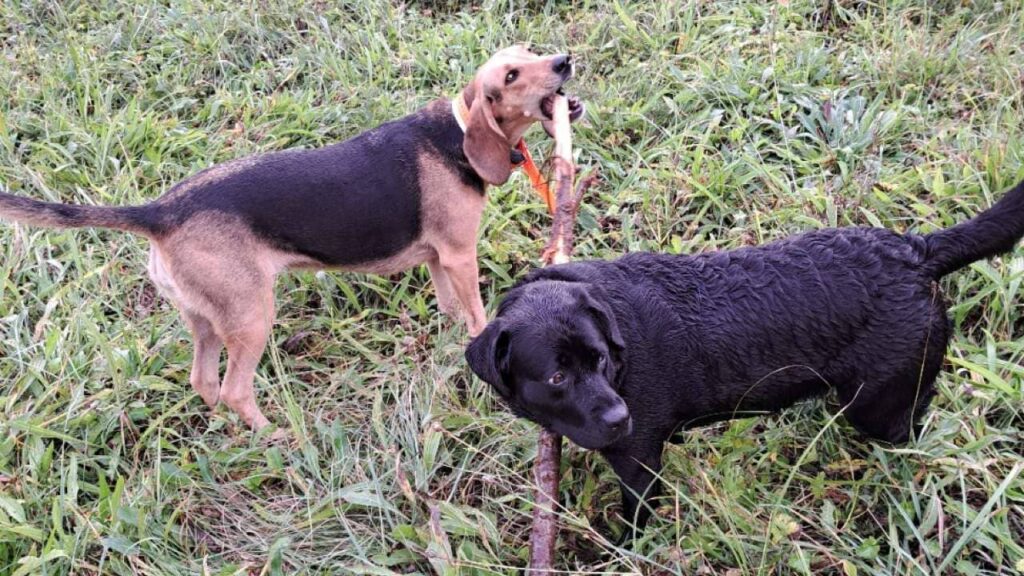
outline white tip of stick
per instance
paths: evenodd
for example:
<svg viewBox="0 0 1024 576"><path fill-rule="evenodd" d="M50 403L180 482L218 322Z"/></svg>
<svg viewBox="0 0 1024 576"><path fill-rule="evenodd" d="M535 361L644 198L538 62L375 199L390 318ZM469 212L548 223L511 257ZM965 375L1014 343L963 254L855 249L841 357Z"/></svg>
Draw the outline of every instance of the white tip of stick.
<svg viewBox="0 0 1024 576"><path fill-rule="evenodd" d="M572 155L572 150L571 129L569 115L568 99L564 96L560 95L556 95L553 100L552 105L552 115L555 145L555 150L554 154L561 157L567 161L571 161Z"/></svg>

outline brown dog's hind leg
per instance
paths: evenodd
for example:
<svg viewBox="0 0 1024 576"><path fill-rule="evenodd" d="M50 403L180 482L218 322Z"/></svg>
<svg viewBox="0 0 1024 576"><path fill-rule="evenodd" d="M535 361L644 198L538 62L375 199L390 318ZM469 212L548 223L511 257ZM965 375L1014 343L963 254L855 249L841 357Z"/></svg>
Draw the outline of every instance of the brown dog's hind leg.
<svg viewBox="0 0 1024 576"><path fill-rule="evenodd" d="M194 343L194 354L190 382L193 388L210 408L215 408L218 402L220 393L219 364L223 343L217 334L211 322L201 315L183 310L181 314L185 320L193 337Z"/></svg>
<svg viewBox="0 0 1024 576"><path fill-rule="evenodd" d="M211 307L201 295L201 291L182 290L178 284L184 280L186 288L190 285L187 274L184 278L176 278L172 274L166 257L156 245L151 247L148 269L149 276L160 293L174 305L185 322L193 338L194 352L190 381L193 388L210 408L214 408L218 402L220 385L219 370L220 353L223 348L223 343L217 334L213 325L205 316L196 310Z"/></svg>
<svg viewBox="0 0 1024 576"><path fill-rule="evenodd" d="M270 423L259 409L255 399L254 382L257 368L270 334L274 312L272 287L269 282L267 286L260 288L254 286L233 298L231 308L220 331L224 339L228 353L228 364L220 395L220 399L254 430L259 430Z"/></svg>
<svg viewBox="0 0 1024 576"><path fill-rule="evenodd" d="M274 317L273 283L277 272L284 267L286 258L264 244L238 221L215 214L190 219L171 236L158 241L157 258L151 266L171 291L196 340L192 382L206 403L222 402L252 428L258 430L270 423L256 404L254 388L255 373L268 339ZM221 343L227 348L227 370L219 391L215 384Z"/></svg>

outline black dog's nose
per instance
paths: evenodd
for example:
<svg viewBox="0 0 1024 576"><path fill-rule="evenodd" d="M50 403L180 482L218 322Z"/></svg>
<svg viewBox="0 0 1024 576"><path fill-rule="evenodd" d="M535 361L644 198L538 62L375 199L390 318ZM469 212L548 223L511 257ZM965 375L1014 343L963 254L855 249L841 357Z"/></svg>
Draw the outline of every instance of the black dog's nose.
<svg viewBox="0 0 1024 576"><path fill-rule="evenodd" d="M613 407L601 414L601 421L611 430L617 432L625 426L629 419L629 412L625 402L620 402Z"/></svg>
<svg viewBox="0 0 1024 576"><path fill-rule="evenodd" d="M552 70L557 73L563 75L567 74L571 71L572 63L572 55L564 54L554 57L552 65Z"/></svg>

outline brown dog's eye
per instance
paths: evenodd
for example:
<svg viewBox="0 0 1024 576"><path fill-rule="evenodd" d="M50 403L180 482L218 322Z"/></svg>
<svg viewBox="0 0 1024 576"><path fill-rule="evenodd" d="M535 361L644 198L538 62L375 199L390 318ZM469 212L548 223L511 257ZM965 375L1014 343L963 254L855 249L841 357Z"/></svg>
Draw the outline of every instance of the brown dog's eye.
<svg viewBox="0 0 1024 576"><path fill-rule="evenodd" d="M518 77L520 71L513 69L508 72L505 78L506 85L510 84L515 81Z"/></svg>
<svg viewBox="0 0 1024 576"><path fill-rule="evenodd" d="M560 371L553 374L549 380L550 385L558 386L562 384L565 379L564 374Z"/></svg>

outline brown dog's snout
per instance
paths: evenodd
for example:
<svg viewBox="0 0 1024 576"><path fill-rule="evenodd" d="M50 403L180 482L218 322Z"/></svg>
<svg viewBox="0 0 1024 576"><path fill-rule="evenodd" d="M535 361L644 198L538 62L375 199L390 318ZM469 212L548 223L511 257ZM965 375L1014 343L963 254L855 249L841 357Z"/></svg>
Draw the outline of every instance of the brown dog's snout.
<svg viewBox="0 0 1024 576"><path fill-rule="evenodd" d="M572 57L568 54L561 54L563 55L558 55L553 58L552 69L555 73L566 76L572 72Z"/></svg>

